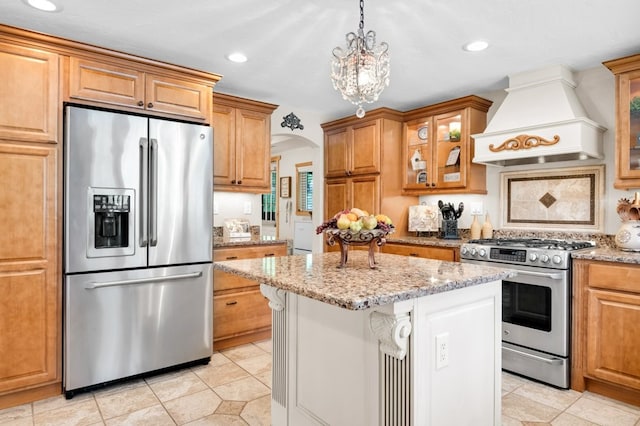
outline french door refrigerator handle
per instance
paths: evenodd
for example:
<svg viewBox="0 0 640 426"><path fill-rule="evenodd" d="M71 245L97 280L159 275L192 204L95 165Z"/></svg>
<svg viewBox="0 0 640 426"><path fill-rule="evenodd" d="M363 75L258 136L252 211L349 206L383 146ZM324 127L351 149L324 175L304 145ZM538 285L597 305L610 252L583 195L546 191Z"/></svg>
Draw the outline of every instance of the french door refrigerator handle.
<svg viewBox="0 0 640 426"><path fill-rule="evenodd" d="M158 179L158 146L157 139L150 139L151 144L150 155L151 162L150 163L151 170L150 177L150 213L149 217L150 223L150 246L157 246L157 193L158 189L157 185Z"/></svg>
<svg viewBox="0 0 640 426"><path fill-rule="evenodd" d="M140 211L140 239L139 243L140 247L146 247L148 243L148 208L147 210L148 203L146 197L147 197L148 179L148 150L149 146L147 138L140 138L139 144L140 178L139 205Z"/></svg>
<svg viewBox="0 0 640 426"><path fill-rule="evenodd" d="M90 290L108 287L139 284L152 283L163 281L169 281L194 278L202 277L202 271L198 272L183 274L155 277L125 280L120 280L105 282L89 282L84 285L84 289Z"/></svg>

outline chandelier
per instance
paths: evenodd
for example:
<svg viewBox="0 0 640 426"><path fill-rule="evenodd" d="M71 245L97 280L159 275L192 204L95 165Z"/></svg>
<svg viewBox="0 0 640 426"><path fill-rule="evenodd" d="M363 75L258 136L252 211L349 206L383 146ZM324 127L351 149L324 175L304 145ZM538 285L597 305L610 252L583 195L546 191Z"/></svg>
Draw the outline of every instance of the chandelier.
<svg viewBox="0 0 640 426"><path fill-rule="evenodd" d="M344 99L358 106L355 116L362 118L365 114L362 103L371 103L377 101L380 94L389 83L390 66L387 43L383 42L376 46L375 32L371 30L364 34L364 0L360 0L360 15L359 28L357 34L353 32L346 34L347 47L346 51L339 47L333 49L333 57L331 65L331 76L334 88L340 91Z"/></svg>

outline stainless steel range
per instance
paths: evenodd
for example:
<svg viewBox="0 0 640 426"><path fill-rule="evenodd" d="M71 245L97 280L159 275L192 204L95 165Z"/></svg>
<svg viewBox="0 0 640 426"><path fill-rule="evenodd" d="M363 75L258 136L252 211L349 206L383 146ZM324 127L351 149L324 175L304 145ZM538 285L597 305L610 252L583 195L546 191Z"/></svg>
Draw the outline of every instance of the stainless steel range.
<svg viewBox="0 0 640 426"><path fill-rule="evenodd" d="M570 383L570 336L571 304L571 251L595 246L592 241L570 241L550 239L507 238L471 240L461 246L461 262L500 266L518 271L518 275L502 282L502 327L503 333L502 356L502 368L561 388L568 388Z"/></svg>

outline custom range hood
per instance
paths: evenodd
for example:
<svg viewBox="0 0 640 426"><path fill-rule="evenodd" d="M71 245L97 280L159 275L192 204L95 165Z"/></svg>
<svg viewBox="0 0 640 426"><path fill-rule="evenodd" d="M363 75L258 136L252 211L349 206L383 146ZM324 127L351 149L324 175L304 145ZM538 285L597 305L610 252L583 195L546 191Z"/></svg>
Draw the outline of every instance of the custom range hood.
<svg viewBox="0 0 640 426"><path fill-rule="evenodd" d="M576 86L572 72L563 66L558 65L538 70L509 76L509 87L507 96L482 134L475 134L475 155L472 162L498 166L537 164L557 161L580 160L592 158L603 158L602 147L602 135L606 128L589 119L574 90Z"/></svg>

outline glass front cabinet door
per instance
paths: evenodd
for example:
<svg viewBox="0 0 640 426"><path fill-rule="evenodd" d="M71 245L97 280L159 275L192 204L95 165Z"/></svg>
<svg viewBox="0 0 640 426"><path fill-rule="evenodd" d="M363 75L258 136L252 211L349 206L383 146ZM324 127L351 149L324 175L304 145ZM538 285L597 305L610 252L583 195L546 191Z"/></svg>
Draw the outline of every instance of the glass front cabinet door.
<svg viewBox="0 0 640 426"><path fill-rule="evenodd" d="M603 63L615 74L616 84L616 178L613 186L621 189L640 188L640 55L636 55L610 61Z"/></svg>
<svg viewBox="0 0 640 426"><path fill-rule="evenodd" d="M416 195L434 193L473 193L486 194L485 166L473 163L474 145L472 134L482 132L486 124L486 113L492 102L474 96L470 96L414 110L407 113L409 118L404 124L404 141L403 162L404 166L403 189L404 194Z"/></svg>

